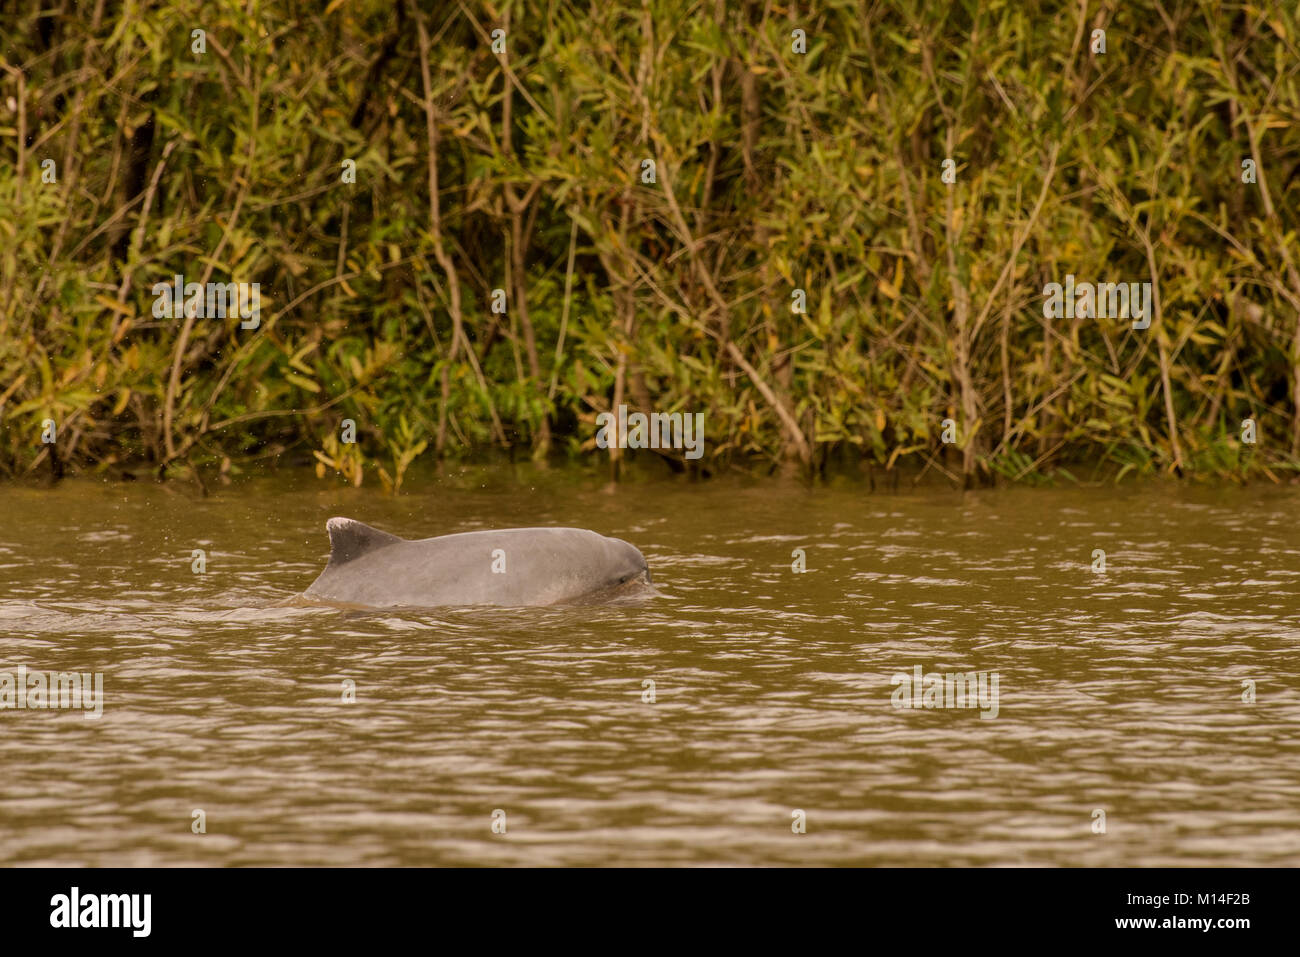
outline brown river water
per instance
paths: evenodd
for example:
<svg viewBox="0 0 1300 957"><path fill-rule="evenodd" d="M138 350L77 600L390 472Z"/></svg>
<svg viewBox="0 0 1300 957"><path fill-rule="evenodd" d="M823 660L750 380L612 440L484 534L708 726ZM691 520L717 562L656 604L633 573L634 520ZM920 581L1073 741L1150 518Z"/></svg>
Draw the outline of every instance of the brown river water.
<svg viewBox="0 0 1300 957"><path fill-rule="evenodd" d="M0 488L0 670L102 673L102 716L71 709L0 709L0 862L12 865L1297 865L1300 851L1300 488L1138 485L1043 489L874 491L847 481L814 488L770 479L646 480L607 490L599 480L567 471L492 468L413 478L400 496L340 487L302 471L217 488L205 499L192 486L71 480L52 489ZM410 538L510 526L575 525L629 540L647 555L659 592L639 603L530 609L453 609L362 614L287 604L323 567L329 551L324 522L345 515ZM895 708L896 676L979 671L998 680L994 708ZM806 573L792 570L793 550L804 549ZM193 571L192 550L205 550L206 571ZM1094 570L1093 549L1105 550L1106 571Z"/></svg>

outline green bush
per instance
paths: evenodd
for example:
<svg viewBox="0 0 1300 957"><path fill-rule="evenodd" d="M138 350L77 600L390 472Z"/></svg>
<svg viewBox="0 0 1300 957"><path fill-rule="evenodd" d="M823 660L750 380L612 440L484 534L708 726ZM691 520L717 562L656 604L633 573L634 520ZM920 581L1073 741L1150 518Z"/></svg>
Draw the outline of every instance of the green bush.
<svg viewBox="0 0 1300 957"><path fill-rule="evenodd" d="M456 3L431 16L410 0L244 4L180 1L0 9L0 467L13 477L39 467L168 472L314 457L320 473L397 487L412 461L505 448L538 456L618 455L594 448L596 414L615 408L706 413L706 468L755 462L937 468L969 481L1040 479L1086 467L1280 477L1300 465L1300 126L1300 23L1294 3L1083 6L1043 2L823 2L810 14L761 3ZM1081 281L1154 282L1159 311L1146 331L1122 319L1044 318L1043 288L1070 273ZM260 283L261 321L154 318L152 286L178 273L188 281ZM1258 444L1240 442L1245 418L1257 421ZM340 441L343 419L356 422L357 444ZM791 312L794 289L806 291L807 313ZM493 289L505 289L507 312L492 312ZM45 419L59 430L53 447L40 441ZM941 442L944 419L954 420L957 444ZM1105 29L1106 52L1092 52L1094 29ZM493 52L493 30L504 30L505 54ZM957 181L940 178L951 156Z"/></svg>

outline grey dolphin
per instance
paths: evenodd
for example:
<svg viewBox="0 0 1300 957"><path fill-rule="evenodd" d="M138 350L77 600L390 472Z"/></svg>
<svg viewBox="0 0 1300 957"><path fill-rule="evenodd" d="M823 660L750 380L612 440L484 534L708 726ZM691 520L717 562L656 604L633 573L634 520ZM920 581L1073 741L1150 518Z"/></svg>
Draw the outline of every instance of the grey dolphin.
<svg viewBox="0 0 1300 957"><path fill-rule="evenodd" d="M326 522L332 549L327 567L303 594L307 598L330 603L378 608L480 605L547 605L603 593L628 585L648 585L651 581L647 562L639 550L624 541L577 528L526 528L462 533L410 541L347 518L335 517Z"/></svg>

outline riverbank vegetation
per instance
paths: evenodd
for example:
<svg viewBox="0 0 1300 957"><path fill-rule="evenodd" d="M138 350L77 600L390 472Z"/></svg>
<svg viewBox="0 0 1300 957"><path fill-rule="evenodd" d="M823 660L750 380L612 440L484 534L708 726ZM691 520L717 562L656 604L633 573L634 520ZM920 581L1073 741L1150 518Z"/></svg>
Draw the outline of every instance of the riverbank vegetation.
<svg viewBox="0 0 1300 957"><path fill-rule="evenodd" d="M779 467L814 471L839 463L946 473L967 483L1080 476L1081 470L1290 479L1300 463L1300 20L1294 3L861 2L782 5L718 0L435 4L334 0L328 4L16 0L0 6L0 470L12 477L45 470L168 475L254 469L276 461L314 462L323 480L398 486L411 464L504 451L537 459L651 457L676 470ZM704 455L595 448L596 415L618 409L705 414ZM1121 317L1045 317L1044 288L1071 275L1085 282L1152 283L1150 328ZM258 283L258 320L156 316L155 283Z"/></svg>

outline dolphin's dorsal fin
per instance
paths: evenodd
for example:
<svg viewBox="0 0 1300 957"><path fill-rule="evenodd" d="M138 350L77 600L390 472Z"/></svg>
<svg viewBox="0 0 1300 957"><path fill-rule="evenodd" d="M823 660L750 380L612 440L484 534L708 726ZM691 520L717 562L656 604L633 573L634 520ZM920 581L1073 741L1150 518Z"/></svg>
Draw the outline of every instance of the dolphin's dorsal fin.
<svg viewBox="0 0 1300 957"><path fill-rule="evenodd" d="M335 517L328 520L326 527L330 538L331 550L328 566L338 566L354 560L368 553L392 544L405 541L399 537L379 530L352 519L341 517Z"/></svg>

